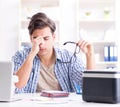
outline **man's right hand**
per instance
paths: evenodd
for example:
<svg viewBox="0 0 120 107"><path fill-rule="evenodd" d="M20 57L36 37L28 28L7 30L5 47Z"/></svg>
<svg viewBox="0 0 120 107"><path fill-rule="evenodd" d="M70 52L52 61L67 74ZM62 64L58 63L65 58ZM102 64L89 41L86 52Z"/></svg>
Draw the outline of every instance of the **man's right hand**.
<svg viewBox="0 0 120 107"><path fill-rule="evenodd" d="M40 46L39 46L42 42L42 37L40 36L38 37L34 38L36 37L32 37L31 41L32 43L32 47L31 52L34 53L35 56L39 51L40 50Z"/></svg>

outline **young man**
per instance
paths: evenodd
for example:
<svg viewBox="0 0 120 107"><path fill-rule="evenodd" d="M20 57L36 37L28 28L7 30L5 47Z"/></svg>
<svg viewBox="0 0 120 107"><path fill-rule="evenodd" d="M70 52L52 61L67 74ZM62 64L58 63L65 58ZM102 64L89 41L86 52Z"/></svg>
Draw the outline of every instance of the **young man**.
<svg viewBox="0 0 120 107"><path fill-rule="evenodd" d="M42 13L38 13L34 15L33 15L30 21L28 28L32 45L30 48L30 46L26 47L22 50L17 52L16 53L13 57L14 67L14 71L17 76L18 76L19 80L19 82L15 84L17 88L16 88L15 92L18 93L31 93L40 92L43 90L62 90L70 92L75 92L76 90L75 86L74 82L75 83L81 86L82 84L82 72L86 69L94 69L95 65L93 48L91 44L83 40L81 40L75 43L85 54L86 56L86 68L85 68L81 59L73 56L73 53L69 52L68 51L64 49L62 50L54 47L55 33L56 28L55 24L52 20L48 18L46 14Z"/></svg>

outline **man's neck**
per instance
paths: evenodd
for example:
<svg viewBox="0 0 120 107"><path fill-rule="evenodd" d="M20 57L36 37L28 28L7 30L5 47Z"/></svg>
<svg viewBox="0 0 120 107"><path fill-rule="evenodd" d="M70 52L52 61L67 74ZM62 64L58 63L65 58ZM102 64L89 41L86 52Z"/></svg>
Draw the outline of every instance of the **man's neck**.
<svg viewBox="0 0 120 107"><path fill-rule="evenodd" d="M53 50L50 55L50 53L47 55L40 57L41 62L45 65L49 67L50 66L54 63L55 63L55 52Z"/></svg>

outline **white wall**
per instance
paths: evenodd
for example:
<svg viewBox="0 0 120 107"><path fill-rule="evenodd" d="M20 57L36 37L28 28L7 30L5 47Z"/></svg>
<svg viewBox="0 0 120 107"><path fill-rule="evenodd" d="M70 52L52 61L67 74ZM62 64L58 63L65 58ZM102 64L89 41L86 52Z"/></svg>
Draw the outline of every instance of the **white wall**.
<svg viewBox="0 0 120 107"><path fill-rule="evenodd" d="M114 36L116 36L116 40L118 44L118 68L120 68L120 39L119 41L120 33L120 10L119 12L120 8L120 0L116 0L116 23L117 21L116 25L117 35Z"/></svg>
<svg viewBox="0 0 120 107"><path fill-rule="evenodd" d="M76 27L77 23L77 16L76 18L77 14L77 6L76 8L77 2L76 4L77 0L68 0L70 1L66 0L60 0L60 38L61 42L72 41L76 41L77 37L77 25Z"/></svg>
<svg viewBox="0 0 120 107"><path fill-rule="evenodd" d="M0 34L0 60L10 60L12 55L13 55L18 48L19 44L19 22L20 24L19 17L19 10L20 0L0 0ZM77 13L76 4L77 6L76 1L78 0L68 0L70 1L64 0L60 0L60 19L61 23L60 21L60 38L61 42L70 41L76 41L77 37L76 38L77 32L77 25L76 27L77 20L73 17L76 17ZM119 19L120 15L119 9L120 0L117 0L116 7L117 5L117 13L119 13L117 16L116 20L118 21L117 26L116 24L118 32L120 31L120 23ZM70 3L67 3L68 2Z"/></svg>
<svg viewBox="0 0 120 107"><path fill-rule="evenodd" d="M0 0L0 61L3 60L10 60L12 55L13 55L18 48L18 42L19 26L19 0Z"/></svg>

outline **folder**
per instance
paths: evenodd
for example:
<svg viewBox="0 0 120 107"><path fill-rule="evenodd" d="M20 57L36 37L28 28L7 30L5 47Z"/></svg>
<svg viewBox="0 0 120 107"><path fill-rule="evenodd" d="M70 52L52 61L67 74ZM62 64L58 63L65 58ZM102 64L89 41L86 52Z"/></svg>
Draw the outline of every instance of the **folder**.
<svg viewBox="0 0 120 107"><path fill-rule="evenodd" d="M113 59L114 61L118 61L118 51L117 46L114 46L113 52L114 50L113 55Z"/></svg>
<svg viewBox="0 0 120 107"><path fill-rule="evenodd" d="M109 53L110 57L109 55L110 61L114 61L114 46L109 46L110 48L110 55Z"/></svg>
<svg viewBox="0 0 120 107"><path fill-rule="evenodd" d="M110 57L109 53L110 55L109 50L109 46L104 46L104 61L109 61L109 55Z"/></svg>

